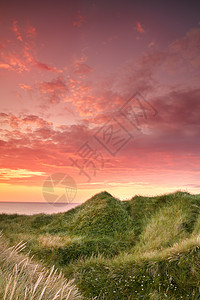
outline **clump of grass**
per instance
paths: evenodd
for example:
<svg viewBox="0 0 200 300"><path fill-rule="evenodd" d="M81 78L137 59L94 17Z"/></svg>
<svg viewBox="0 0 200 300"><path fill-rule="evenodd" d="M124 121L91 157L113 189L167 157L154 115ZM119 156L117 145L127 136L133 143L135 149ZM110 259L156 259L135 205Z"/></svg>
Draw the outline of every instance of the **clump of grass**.
<svg viewBox="0 0 200 300"><path fill-rule="evenodd" d="M49 270L45 268L40 265L33 262L31 258L27 255L22 254L21 251L25 248L25 244L21 242L17 245L9 248L2 236L0 236L0 298L4 300L26 300L24 299L33 300L39 300L46 299L50 300L63 299L67 300L81 299L81 296L78 290L75 286L72 281L67 281L64 277L60 271L60 273L53 267Z"/></svg>

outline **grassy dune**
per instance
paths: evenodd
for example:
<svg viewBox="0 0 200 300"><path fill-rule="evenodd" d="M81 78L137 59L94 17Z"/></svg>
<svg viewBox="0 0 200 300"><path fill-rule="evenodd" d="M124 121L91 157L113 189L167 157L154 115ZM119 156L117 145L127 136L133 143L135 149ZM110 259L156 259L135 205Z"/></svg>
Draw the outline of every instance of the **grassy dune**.
<svg viewBox="0 0 200 300"><path fill-rule="evenodd" d="M0 228L11 246L22 241L26 242L26 247L20 255L24 255L28 260L26 252L30 251L35 260L42 262L47 273L41 281L37 296L18 299L39 299L49 273L54 264L57 269L62 271L67 279L72 279L85 299L167 299L200 299L200 195L194 195L184 192L180 192L154 197L135 196L131 200L121 202L105 191L93 197L80 206L67 212L53 215L46 215L42 214L33 216L5 215L0 215ZM2 261L6 260L0 255L1 286L5 288L10 280L10 274L15 274L15 254L10 268ZM78 299L76 287L70 283L66 288L74 291L69 299ZM59 290L59 285L63 286L61 278L55 287L55 291ZM26 277L25 281L30 283L32 277ZM55 299L47 296L40 299ZM3 274L7 274L2 283ZM6 291L1 289L2 296ZM33 287L34 283L27 285ZM17 280L16 286L20 286Z"/></svg>

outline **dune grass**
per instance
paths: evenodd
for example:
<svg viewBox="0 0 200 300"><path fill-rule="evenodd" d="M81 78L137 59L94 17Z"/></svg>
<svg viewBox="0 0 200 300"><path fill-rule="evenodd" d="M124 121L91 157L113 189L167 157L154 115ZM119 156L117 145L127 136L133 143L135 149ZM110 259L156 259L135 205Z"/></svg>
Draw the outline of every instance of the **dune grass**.
<svg viewBox="0 0 200 300"><path fill-rule="evenodd" d="M8 300L16 300L29 299L36 300L47 299L51 300L60 299L72 300L77 299L81 299L80 294L75 286L72 281L67 281L64 277L60 271L60 273L53 267L49 270L43 267L39 264L33 262L31 258L27 255L20 253L25 247L25 243L20 243L13 247L8 247L3 237L0 235L0 299Z"/></svg>
<svg viewBox="0 0 200 300"><path fill-rule="evenodd" d="M41 260L49 269L54 265L64 273L65 277L70 280L75 279L75 283L85 299L112 299L116 300L125 299L194 299L200 299L200 195L192 195L186 192L179 191L174 193L153 197L134 196L131 200L122 202L106 192L95 195L82 205L64 213L49 215L42 214L33 216L0 215L0 228L11 245L18 243L22 240L27 243L27 247L22 252L30 252L37 260Z"/></svg>

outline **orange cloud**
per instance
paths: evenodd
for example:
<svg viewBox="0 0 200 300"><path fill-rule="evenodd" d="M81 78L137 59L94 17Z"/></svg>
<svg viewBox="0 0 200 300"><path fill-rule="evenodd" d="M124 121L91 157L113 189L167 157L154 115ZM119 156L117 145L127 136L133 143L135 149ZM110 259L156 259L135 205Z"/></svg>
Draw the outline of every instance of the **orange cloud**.
<svg viewBox="0 0 200 300"><path fill-rule="evenodd" d="M4 169L0 169L0 180L7 180L5 181L15 178L13 179L20 178L27 178L35 176L38 176L47 175L43 172L37 172L29 170L23 169L16 169L2 168Z"/></svg>
<svg viewBox="0 0 200 300"><path fill-rule="evenodd" d="M0 114L3 131L1 131L0 149L1 153L0 167L13 170L18 169L30 170L34 172L51 172L59 168L70 168L69 156L73 156L83 143L92 138L99 127L100 129L111 116L118 117L114 113L118 107L124 103L125 99L117 94L106 92L99 98L91 97L74 99L74 103L77 103L78 108L84 115L89 114L91 118L94 116L93 122L70 126L64 125L53 127L53 124L35 115L26 115L20 116L2 113ZM106 165L106 172L114 182L114 173L118 170L123 174L132 172L134 169L134 174L144 173L144 169L153 170L153 175L157 172L164 170L162 174L166 174L167 170L173 171L182 170L184 164L184 170L191 169L198 171L199 151L199 111L200 107L199 98L200 89L177 91L163 97L159 97L150 99L151 104L158 110L158 118L155 119L148 117L147 126L141 128L148 129L142 131L139 138L136 137L119 152L116 159L112 158L111 162ZM123 119L123 125L126 130L131 130L127 125L127 118ZM9 177L12 182L19 182L20 178ZM102 151L101 145L96 145L97 150ZM47 86L49 91L55 90L51 86ZM96 110L99 123L93 113ZM86 107L91 107L92 111L86 111ZM141 126L144 124L141 119ZM109 104L113 102L113 107ZM84 182L84 177L80 179ZM5 181L9 179L4 178Z"/></svg>
<svg viewBox="0 0 200 300"><path fill-rule="evenodd" d="M32 90L32 87L26 84L19 84L20 88L24 90L28 91Z"/></svg>
<svg viewBox="0 0 200 300"><path fill-rule="evenodd" d="M52 167L54 171L59 168L64 168L66 170L71 164L69 157L73 155L77 151L81 144L87 140L91 134L86 125L76 125L68 126L64 125L59 127L55 130L49 122L35 115L28 115L24 117L20 117L15 115L2 114L0 116L2 120L6 119L7 123L4 122L4 130L1 131L0 148L1 153L0 168L4 169L4 175L0 177L1 181L5 182L9 181L11 183L21 183L26 182L26 184L33 184L33 176L40 177L40 173L34 173L37 172L52 172ZM12 170L20 169L20 176L16 176L18 172L10 172L9 169ZM22 170L29 170L24 173ZM30 176L30 183L29 180L29 174ZM8 126L10 123L10 129Z"/></svg>
<svg viewBox="0 0 200 300"><path fill-rule="evenodd" d="M15 52L8 52L8 54L4 53L1 55L4 61L2 64L3 67L1 68L11 69L9 70L14 70L19 73L23 72L24 71L29 71L30 67L27 61L17 53Z"/></svg>
<svg viewBox="0 0 200 300"><path fill-rule="evenodd" d="M32 26L31 28L29 24L29 30L25 27L23 30L23 35L19 28L18 22L16 19L13 23L12 30L15 34L16 38L21 42L20 45L15 45L17 41L12 41L12 46L8 44L6 48L4 44L4 47L1 52L2 65L1 67L16 71L16 72L21 73L24 71L29 71L32 64L34 60L35 51L34 50L34 40L29 38L27 38L27 30L30 31L34 31L33 27ZM18 50L13 50L13 49L17 49ZM28 34L29 36L30 38L30 34Z"/></svg>
<svg viewBox="0 0 200 300"><path fill-rule="evenodd" d="M8 42L6 43L0 43L1 55L0 69L6 69L15 71L19 73L26 71L30 71L32 67L36 67L43 70L48 71L52 71L57 73L61 73L63 71L53 66L51 66L38 60L37 55L36 47L35 45L36 29L28 23L21 31L20 29L18 20L14 20L12 26L12 30L15 34L16 38L22 43L16 45L16 40L12 42L12 49ZM14 51L13 49L18 49Z"/></svg>
<svg viewBox="0 0 200 300"><path fill-rule="evenodd" d="M0 63L0 69L12 69L12 68L9 64L5 63Z"/></svg>

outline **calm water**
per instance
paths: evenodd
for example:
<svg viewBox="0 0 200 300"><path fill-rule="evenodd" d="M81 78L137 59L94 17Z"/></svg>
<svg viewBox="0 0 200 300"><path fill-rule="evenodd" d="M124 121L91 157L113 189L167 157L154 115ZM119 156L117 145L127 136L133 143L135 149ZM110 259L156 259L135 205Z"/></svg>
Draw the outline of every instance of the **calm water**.
<svg viewBox="0 0 200 300"><path fill-rule="evenodd" d="M18 214L22 214L29 215L42 213L49 214L67 211L81 204L81 203L58 204L57 205L57 206L50 205L49 203L35 203L31 202L27 203L21 202L0 202L0 213L13 214L17 213Z"/></svg>

